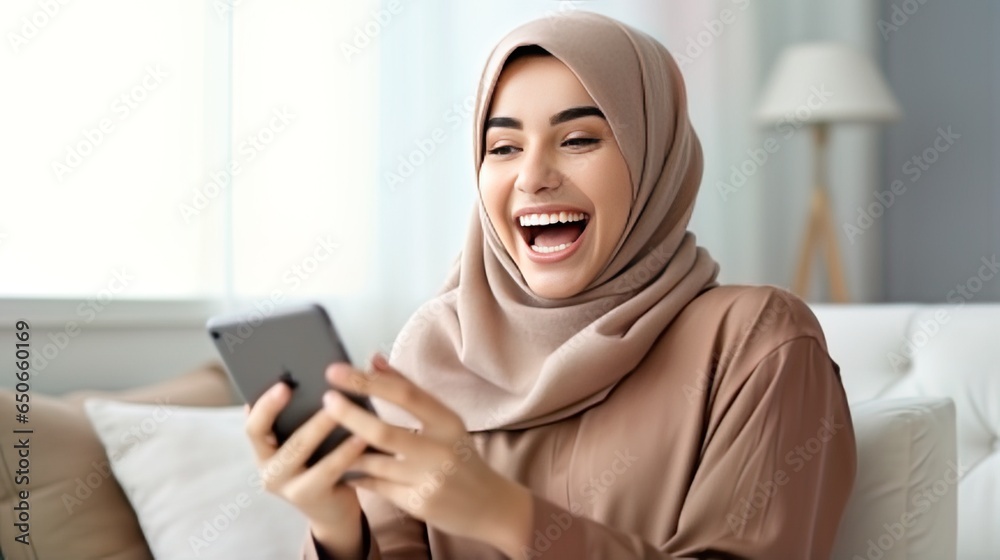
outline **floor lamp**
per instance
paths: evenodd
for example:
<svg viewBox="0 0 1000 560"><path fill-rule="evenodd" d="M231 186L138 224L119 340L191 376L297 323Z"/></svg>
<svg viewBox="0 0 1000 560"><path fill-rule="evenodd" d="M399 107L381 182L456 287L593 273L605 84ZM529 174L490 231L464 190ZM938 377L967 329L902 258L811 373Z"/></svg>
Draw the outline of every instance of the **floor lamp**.
<svg viewBox="0 0 1000 560"><path fill-rule="evenodd" d="M828 139L831 124L843 122L875 123L892 121L900 117L899 106L881 74L870 59L848 45L836 43L806 43L791 46L781 53L765 87L756 114L758 121L777 126L779 130L794 130L804 126L811 128L813 143L813 185L808 221L797 262L793 289L800 297L806 297L812 264L817 251L824 250L827 279L833 302L847 302L849 298L831 205L827 171Z"/></svg>

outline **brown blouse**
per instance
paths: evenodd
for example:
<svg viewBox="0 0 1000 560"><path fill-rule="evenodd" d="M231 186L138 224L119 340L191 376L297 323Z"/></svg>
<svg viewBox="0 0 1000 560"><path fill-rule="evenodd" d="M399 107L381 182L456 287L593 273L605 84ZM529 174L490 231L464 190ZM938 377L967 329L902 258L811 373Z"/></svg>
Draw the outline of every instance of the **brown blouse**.
<svg viewBox="0 0 1000 560"><path fill-rule="evenodd" d="M560 422L520 431L494 431L472 434L480 454L495 470L533 490L535 498L533 538L522 550L522 558L585 559L675 558L808 559L828 558L855 478L856 452L852 422L838 367L829 357L821 328L808 307L793 295L774 287L721 286L707 290L693 300L664 332L640 366L622 380L603 402ZM449 535L410 517L374 494L362 493L362 504L373 536L368 558L425 558L492 559L504 556L488 544ZM655 497L660 506L653 516L629 506L637 495L645 501ZM304 546L304 559L319 559L311 537Z"/></svg>

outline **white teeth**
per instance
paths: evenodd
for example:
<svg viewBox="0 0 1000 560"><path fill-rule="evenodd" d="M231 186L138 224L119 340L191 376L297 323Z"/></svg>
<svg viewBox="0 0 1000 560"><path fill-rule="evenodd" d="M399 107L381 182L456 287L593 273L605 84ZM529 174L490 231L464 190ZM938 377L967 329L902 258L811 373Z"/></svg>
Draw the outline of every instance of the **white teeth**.
<svg viewBox="0 0 1000 560"><path fill-rule="evenodd" d="M569 223L581 221L586 219L586 214L575 212L564 212L545 214L530 214L519 216L519 222L521 226L529 226L546 225L558 223Z"/></svg>
<svg viewBox="0 0 1000 560"><path fill-rule="evenodd" d="M534 245L530 246L532 250L539 253L550 253L557 252L563 250L567 248L572 244L569 243L565 243L554 247L550 247Z"/></svg>

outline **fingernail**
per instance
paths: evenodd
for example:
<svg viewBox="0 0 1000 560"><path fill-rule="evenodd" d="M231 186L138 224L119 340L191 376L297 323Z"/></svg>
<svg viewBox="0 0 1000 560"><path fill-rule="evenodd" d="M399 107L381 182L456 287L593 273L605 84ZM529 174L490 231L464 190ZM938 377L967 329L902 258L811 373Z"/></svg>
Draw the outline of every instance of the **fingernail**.
<svg viewBox="0 0 1000 560"><path fill-rule="evenodd" d="M382 353L379 352L374 355L372 359L372 365L377 368L382 369L388 369L389 365L387 360Z"/></svg>

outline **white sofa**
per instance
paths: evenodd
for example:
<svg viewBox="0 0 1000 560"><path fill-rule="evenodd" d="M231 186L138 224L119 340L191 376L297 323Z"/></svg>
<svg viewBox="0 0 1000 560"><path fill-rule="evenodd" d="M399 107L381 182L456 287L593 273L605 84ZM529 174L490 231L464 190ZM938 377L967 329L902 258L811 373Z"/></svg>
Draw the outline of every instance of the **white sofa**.
<svg viewBox="0 0 1000 560"><path fill-rule="evenodd" d="M851 405L859 449L859 473L832 557L840 560L982 560L1000 557L1000 455L997 437L1000 430L1000 305L934 306L902 305L814 305L814 310L825 330L831 353L839 365ZM232 403L223 373L204 369L166 382L108 396L148 405L144 409L133 404L91 406L84 414L82 394L61 399L32 395L33 422L39 422L38 434L60 435L32 441L32 480L41 486L32 492L32 528L36 538L34 548L18 545L10 531L0 531L0 546L8 559L40 560L69 556L147 560L153 556L176 559L197 551L199 558L293 557L302 536L303 520L260 490L251 461L239 457L248 453L242 433L242 413L237 406L211 410L175 409L165 422L163 403L220 407ZM247 471L220 484L204 461L210 451L242 463L225 472ZM140 434L144 450L120 450L113 480L104 451L129 442L124 432ZM0 484L0 522L11 528L17 500ZM91 426L96 412L103 419L102 442ZM0 390L0 405L13 408L11 391ZM9 429L0 435L5 450L15 444ZM184 484L190 491L187 500L172 499ZM228 546L251 547L252 553L232 554ZM240 516L231 523L219 512L238 511ZM261 542L287 551L281 554L265 551ZM165 485L173 489L167 494L151 492ZM148 462L139 451L152 454L158 459ZM91 555L80 552L85 540ZM66 496L80 497L67 505Z"/></svg>
<svg viewBox="0 0 1000 560"><path fill-rule="evenodd" d="M917 483L910 482L910 494L900 505L910 513L934 499L927 514L900 534L898 525L864 522L857 517L872 511L850 511L855 501L874 502L878 493L890 494L902 485L864 481L897 450L898 441L864 442L859 436L859 482L842 527L835 558L888 560L893 558L981 560L1000 558L1000 329L1000 304L940 305L812 305L824 329L832 357L839 363L857 427L874 408L890 409L909 426L915 444L909 448L916 456L913 470L897 473L901 477L921 477ZM949 400L954 403L955 434L948 428ZM949 454L957 452L957 463L949 462ZM951 518L953 508L957 507L957 519ZM898 523L901 512L891 514Z"/></svg>

